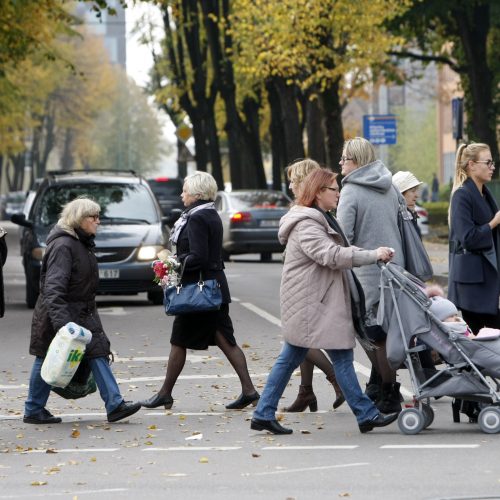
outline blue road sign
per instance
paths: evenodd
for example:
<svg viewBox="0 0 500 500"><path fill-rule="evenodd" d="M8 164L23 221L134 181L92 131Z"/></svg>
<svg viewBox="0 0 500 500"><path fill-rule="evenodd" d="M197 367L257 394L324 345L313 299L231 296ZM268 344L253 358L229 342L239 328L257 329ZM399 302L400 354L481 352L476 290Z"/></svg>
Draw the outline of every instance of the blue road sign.
<svg viewBox="0 0 500 500"><path fill-rule="evenodd" d="M375 145L394 145L397 141L397 127L396 116L392 114L385 115L363 115L363 133L365 138Z"/></svg>

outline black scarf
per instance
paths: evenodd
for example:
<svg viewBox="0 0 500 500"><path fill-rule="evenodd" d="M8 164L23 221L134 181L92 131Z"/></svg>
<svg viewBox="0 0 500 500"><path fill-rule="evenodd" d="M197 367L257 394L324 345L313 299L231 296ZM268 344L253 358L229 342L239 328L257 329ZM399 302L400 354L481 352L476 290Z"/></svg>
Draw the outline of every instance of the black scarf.
<svg viewBox="0 0 500 500"><path fill-rule="evenodd" d="M83 229L79 228L75 228L75 232L80 240L84 246L92 250L95 246L95 235L86 233Z"/></svg>
<svg viewBox="0 0 500 500"><path fill-rule="evenodd" d="M365 299L364 292L361 284L352 269L348 269L346 275L349 283L351 300L352 319L358 340L365 350L371 351L376 348L369 339L366 329L368 328L365 323L366 314ZM314 208L323 214L327 222L332 229L342 237L344 247L349 247L350 245L340 225L334 216L329 212L323 210L314 204L312 208Z"/></svg>

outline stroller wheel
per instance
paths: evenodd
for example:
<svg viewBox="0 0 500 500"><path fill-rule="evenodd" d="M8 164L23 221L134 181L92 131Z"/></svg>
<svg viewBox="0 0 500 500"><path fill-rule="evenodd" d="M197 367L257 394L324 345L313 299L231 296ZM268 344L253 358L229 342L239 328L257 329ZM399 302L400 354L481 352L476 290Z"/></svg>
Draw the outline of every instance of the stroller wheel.
<svg viewBox="0 0 500 500"><path fill-rule="evenodd" d="M434 412L431 406L427 404L421 404L420 409L424 416L424 424L423 428L425 429L427 428L433 423L434 419Z"/></svg>
<svg viewBox="0 0 500 500"><path fill-rule="evenodd" d="M418 434L424 427L425 422L425 418L423 412L416 408L405 408L399 413L398 420L398 426L400 430L403 434L410 435Z"/></svg>
<svg viewBox="0 0 500 500"><path fill-rule="evenodd" d="M479 414L478 421L480 429L485 433L491 434L495 434L500 432L500 408L490 406L481 410Z"/></svg>

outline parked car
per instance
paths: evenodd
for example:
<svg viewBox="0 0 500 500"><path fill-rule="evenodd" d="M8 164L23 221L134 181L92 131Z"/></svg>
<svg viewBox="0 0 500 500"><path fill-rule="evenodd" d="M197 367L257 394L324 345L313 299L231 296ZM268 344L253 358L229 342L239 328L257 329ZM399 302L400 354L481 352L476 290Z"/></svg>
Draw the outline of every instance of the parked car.
<svg viewBox="0 0 500 500"><path fill-rule="evenodd" d="M5 198L4 213L4 218L8 220L14 214L23 210L27 194L26 192L22 191L14 191L7 194Z"/></svg>
<svg viewBox="0 0 500 500"><path fill-rule="evenodd" d="M291 201L289 197L281 191L263 190L234 190L230 192L218 191L215 202L215 206L222 220L224 232L223 241L223 259L228 260L231 254L254 253L260 253L262 262L272 260L272 252L282 252L285 248L279 243L278 236L279 220L288 211Z"/></svg>
<svg viewBox="0 0 500 500"><path fill-rule="evenodd" d="M419 228L422 235L422 236L430 234L429 233L429 228L428 213L426 209L421 206L417 204L416 203L415 209L417 213L418 217L417 222Z"/></svg>
<svg viewBox="0 0 500 500"><path fill-rule="evenodd" d="M163 214L167 219L167 222L171 227L179 217L181 213L185 208L180 197L183 189L183 180L179 178L163 177L157 177L148 179L149 184L159 203L162 210Z"/></svg>
<svg viewBox="0 0 500 500"><path fill-rule="evenodd" d="M14 215L11 220L22 227L21 236L21 252L26 278L26 304L33 309L38 296L41 261L44 253L48 234L57 221L63 205L80 195L88 195L97 201L101 207L100 227L97 232L95 253L98 261L100 279L97 293L104 294L128 295L146 292L149 300L156 304L161 304L163 300L162 290L153 281L154 275L150 266L158 252L168 245L169 231L157 201L145 179L133 173L94 171L74 171L66 173L59 172L50 174L43 181L35 194L27 216L21 212Z"/></svg>

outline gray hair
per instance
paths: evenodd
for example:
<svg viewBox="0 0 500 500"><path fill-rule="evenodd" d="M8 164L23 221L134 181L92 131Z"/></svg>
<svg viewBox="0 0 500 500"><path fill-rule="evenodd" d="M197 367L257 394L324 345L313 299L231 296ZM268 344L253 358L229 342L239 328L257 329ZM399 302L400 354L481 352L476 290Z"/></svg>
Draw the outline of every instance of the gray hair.
<svg viewBox="0 0 500 500"><path fill-rule="evenodd" d="M80 196L65 204L60 215L57 225L64 229L74 229L79 228L86 217L99 215L101 209L99 204L87 196Z"/></svg>
<svg viewBox="0 0 500 500"><path fill-rule="evenodd" d="M347 157L351 158L357 167L361 167L371 163L375 161L376 159L375 151L373 145L369 141L364 138L360 137L355 137L355 138L344 141L344 146L343 148Z"/></svg>
<svg viewBox="0 0 500 500"><path fill-rule="evenodd" d="M213 176L207 172L197 171L196 172L186 177L184 181L184 189L189 195L193 196L199 200L207 200L214 201L218 190L217 184Z"/></svg>

